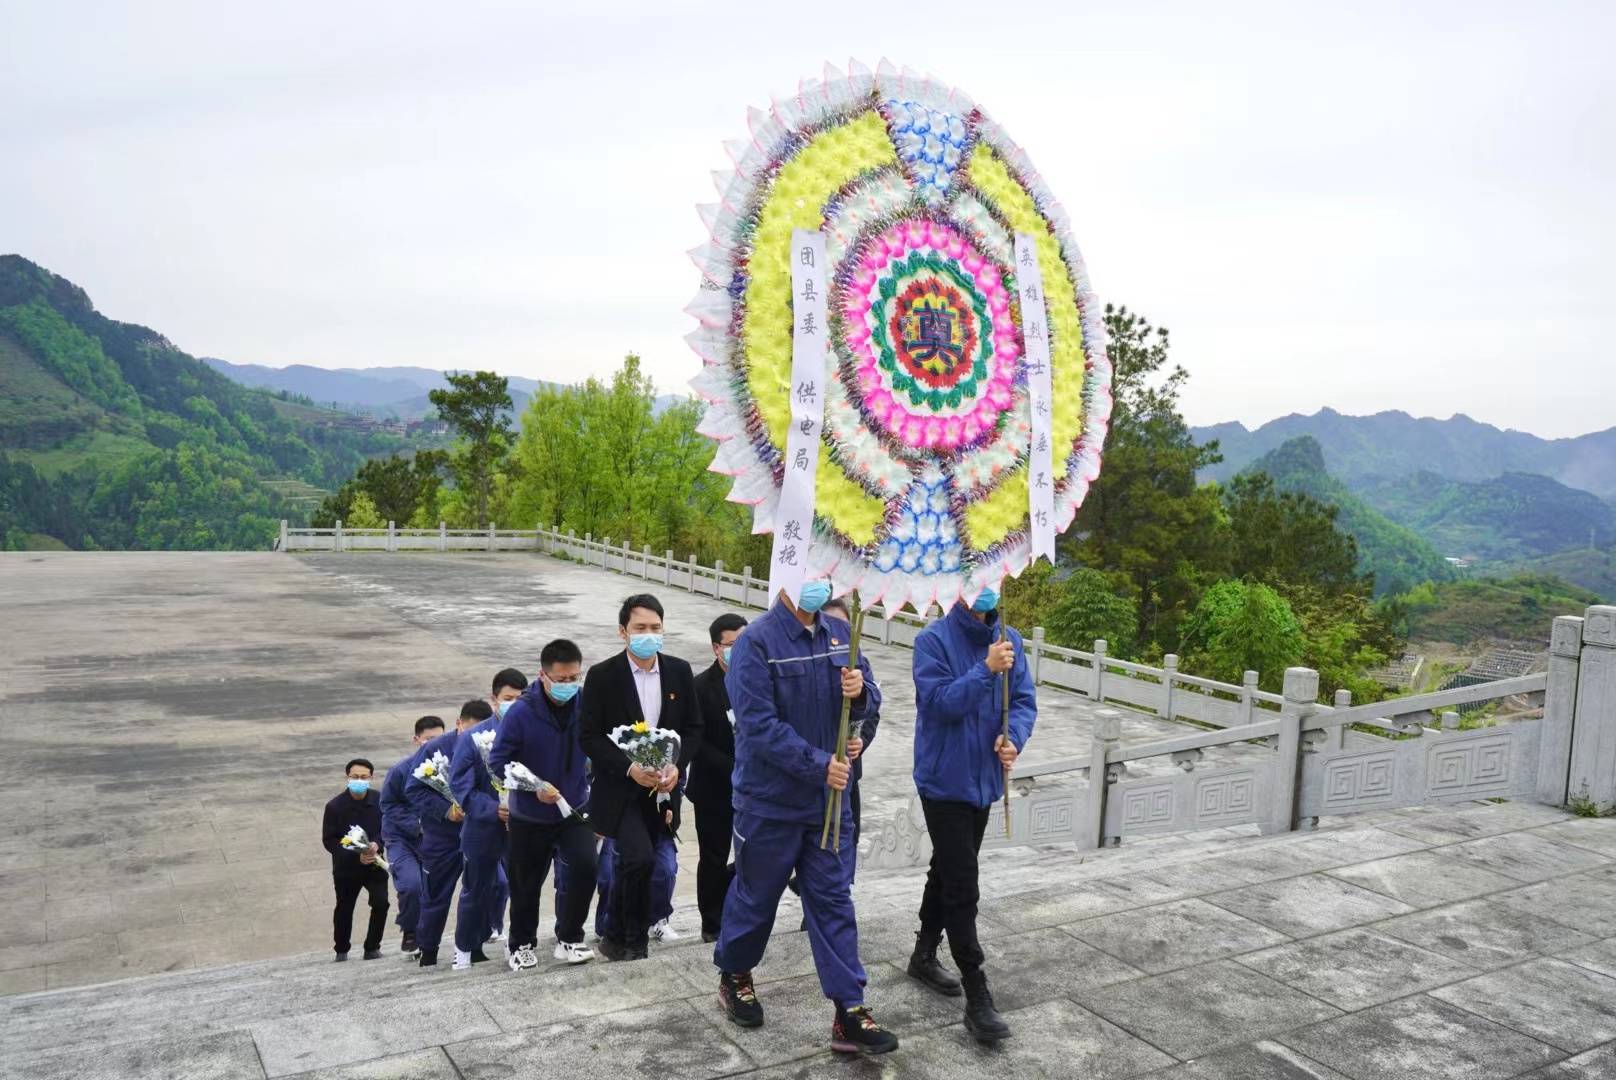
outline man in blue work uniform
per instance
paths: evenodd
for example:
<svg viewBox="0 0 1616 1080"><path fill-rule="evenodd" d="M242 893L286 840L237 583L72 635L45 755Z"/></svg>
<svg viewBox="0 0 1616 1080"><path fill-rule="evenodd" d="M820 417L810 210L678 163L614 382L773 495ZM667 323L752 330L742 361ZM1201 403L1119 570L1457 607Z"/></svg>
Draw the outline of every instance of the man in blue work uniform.
<svg viewBox="0 0 1616 1080"><path fill-rule="evenodd" d="M482 733L497 733L501 713L509 708L511 699L498 699L498 685L493 713L456 740L449 783L465 815L460 831L463 872L457 914L453 971L470 970L473 955L482 951L482 945L503 927L503 909L506 892L503 863L507 851L506 810L501 804L474 738ZM494 915L496 906L500 910L497 927Z"/></svg>
<svg viewBox="0 0 1616 1080"><path fill-rule="evenodd" d="M388 770L381 792L382 835L399 900L399 911L396 920L402 934L401 950L406 953L417 952L416 931L421 897L422 875L420 856L421 827L419 816L407 799L404 789L418 760L417 755L421 747L444 733L444 723L438 716L422 716L415 722L411 753Z"/></svg>
<svg viewBox="0 0 1616 1080"><path fill-rule="evenodd" d="M422 967L437 965L439 947L463 864L459 835L465 814L460 806L444 797L412 774L406 784L406 796L420 817L422 832L420 851L423 874L422 898L416 933ZM491 716L493 711L485 700L467 701L462 707L455 729L427 743L416 755L416 766L440 752L452 762L459 736ZM487 959L480 949L473 951L472 960Z"/></svg>
<svg viewBox="0 0 1616 1080"><path fill-rule="evenodd" d="M714 960L721 973L719 999L732 1022L754 1028L764 1021L750 973L763 957L781 895L793 870L797 873L812 951L823 992L835 1005L831 1049L849 1053L884 1053L897 1048L898 1039L876 1023L864 1000L865 973L859 961L856 922L850 887L855 857L851 816L844 803L840 851L820 847L823 817L831 790L846 790L851 766L834 757L842 700L850 699L852 726L878 705L878 694L862 657L858 668L848 668L849 624L817 614L832 592L826 580L806 582L795 604L783 590L772 609L745 629L733 645L726 685L735 718L734 822L736 874L726 898Z"/></svg>
<svg viewBox="0 0 1616 1080"><path fill-rule="evenodd" d="M969 605L963 599L918 635L912 656L917 710L914 738L914 774L933 851L919 917L921 927L907 973L948 996L967 995L964 1025L980 1043L994 1043L1011 1033L994 1006L982 968L984 957L977 935L978 854L992 805L1003 797L1007 774L1032 733L1036 714L1035 689L1018 632L1002 627L996 590L984 588ZM944 932L962 979L956 980L936 959L937 948ZM1009 694L1009 737L1003 732L1005 692Z"/></svg>
<svg viewBox="0 0 1616 1080"><path fill-rule="evenodd" d="M587 820L580 815L591 796L584 755L578 743L583 654L571 640L558 639L547 644L540 653L541 676L505 713L488 760L491 773L502 776L508 763L518 762L551 787L539 792L509 791L509 827L511 902L508 964L516 972L537 967L536 946L541 893L553 858L564 851L568 866L585 883L592 883L595 875L595 837ZM555 958L570 964L588 963L595 955L583 942L583 925L592 891L587 884L562 896L558 889ZM557 804L563 797L575 813L564 819Z"/></svg>

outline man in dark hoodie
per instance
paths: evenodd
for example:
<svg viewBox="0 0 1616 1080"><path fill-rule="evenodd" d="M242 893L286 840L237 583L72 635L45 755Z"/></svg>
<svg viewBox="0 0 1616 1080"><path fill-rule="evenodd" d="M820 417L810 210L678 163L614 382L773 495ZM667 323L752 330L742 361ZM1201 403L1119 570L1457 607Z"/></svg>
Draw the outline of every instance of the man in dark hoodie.
<svg viewBox="0 0 1616 1080"><path fill-rule="evenodd" d="M399 900L397 923L402 933L402 952L416 953L416 932L422 888L422 874L420 850L421 830L419 816L406 798L406 785L417 762L416 756L422 747L445 732L443 721L437 716L427 715L415 721L411 753L388 770L381 793L382 834Z"/></svg>
<svg viewBox="0 0 1616 1080"><path fill-rule="evenodd" d="M460 844L460 830L465 817L462 807L413 774L406 783L406 797L420 818L422 833L420 851L423 876L422 895L417 928L417 943L420 949L420 967L436 966L438 950L464 862ZM416 754L411 772L442 754L445 764L441 775L446 783L458 738L493 714L487 702L476 698L463 704L455 729L427 743ZM472 953L471 961L487 961L480 947Z"/></svg>
<svg viewBox="0 0 1616 1080"><path fill-rule="evenodd" d="M556 923L555 959L572 964L585 963L595 955L584 943L584 926L596 873L595 837L591 825L580 815L591 794L578 737L581 704L577 697L583 679L581 650L571 640L556 639L545 646L540 654L541 678L506 710L488 759L489 773L503 778L507 763L518 762L550 786L541 792L512 791L508 793L510 890L509 965L515 972L537 967L536 945L541 892L554 856L562 852L573 887L564 892ZM563 798L575 813L565 817L557 805Z"/></svg>

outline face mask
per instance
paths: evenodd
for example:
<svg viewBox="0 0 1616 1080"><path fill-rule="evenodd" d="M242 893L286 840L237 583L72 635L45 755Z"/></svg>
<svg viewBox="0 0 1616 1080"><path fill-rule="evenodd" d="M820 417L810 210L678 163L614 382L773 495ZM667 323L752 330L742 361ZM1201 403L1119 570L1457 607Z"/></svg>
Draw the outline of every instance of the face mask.
<svg viewBox="0 0 1616 1080"><path fill-rule="evenodd" d="M365 779L349 779L347 782L347 788L353 795L358 796L366 794L369 790L369 781Z"/></svg>
<svg viewBox="0 0 1616 1080"><path fill-rule="evenodd" d="M721 657L723 664L726 668L730 665L731 661L732 646L723 646Z"/></svg>
<svg viewBox="0 0 1616 1080"><path fill-rule="evenodd" d="M629 637L628 648L629 652L638 659L648 659L656 655L661 649L664 637L660 634L636 634Z"/></svg>
<svg viewBox="0 0 1616 1080"><path fill-rule="evenodd" d="M496 707L496 714L498 718L502 719L510 707L513 702L509 700L499 702Z"/></svg>
<svg viewBox="0 0 1616 1080"><path fill-rule="evenodd" d="M799 610L809 613L816 613L831 598L831 588L828 581L817 580L808 582L803 585L797 604Z"/></svg>
<svg viewBox="0 0 1616 1080"><path fill-rule="evenodd" d="M999 600L999 595L997 591L991 588L984 588L972 604L972 610L979 613L990 611L997 607Z"/></svg>
<svg viewBox="0 0 1616 1080"><path fill-rule="evenodd" d="M580 687L578 683L549 683L548 692L553 701L559 704L565 704L571 701L576 695Z"/></svg>

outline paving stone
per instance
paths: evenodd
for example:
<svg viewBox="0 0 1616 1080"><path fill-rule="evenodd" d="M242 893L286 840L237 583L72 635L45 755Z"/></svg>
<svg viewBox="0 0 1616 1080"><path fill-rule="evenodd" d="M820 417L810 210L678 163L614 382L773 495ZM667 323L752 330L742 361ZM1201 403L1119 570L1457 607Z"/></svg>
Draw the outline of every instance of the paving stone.
<svg viewBox="0 0 1616 1080"><path fill-rule="evenodd" d="M1178 892L1165 885L1160 886L1160 894L1148 899L1141 899L1137 885L1121 890L1108 880L1097 880L1076 887L1066 886L1049 888L1016 896L994 904L992 917L1014 932L1050 927L1176 898Z"/></svg>
<svg viewBox="0 0 1616 1080"><path fill-rule="evenodd" d="M1074 1000L1117 1025L1181 1059L1200 1057L1213 1051L1340 1015L1338 1009L1231 961L1221 961L1162 975L1074 993Z"/></svg>
<svg viewBox="0 0 1616 1080"><path fill-rule="evenodd" d="M1432 991L1431 996L1455 1005L1570 1052L1578 1052L1616 1038L1616 979L1555 959L1538 959Z"/></svg>
<svg viewBox="0 0 1616 1080"><path fill-rule="evenodd" d="M987 960L984 966L997 1007L1002 1011L1022 1008L1084 988L1095 987L1142 976L1143 972L1056 929L1049 929L1001 938L983 946Z"/></svg>
<svg viewBox="0 0 1616 1080"><path fill-rule="evenodd" d="M731 1023L717 1003L716 994L691 999L691 1004L717 1036L738 1045L756 1066L774 1066L813 1054L827 1047L835 1008L823 995L817 976L807 976L758 986L759 999L766 1013L765 1026L746 1030ZM964 1000L945 998L884 963L867 969L866 1001L881 1024L901 1037L961 1021Z"/></svg>
<svg viewBox="0 0 1616 1080"><path fill-rule="evenodd" d="M268 1076L275 1077L351 1063L497 1033L499 1028L480 1003L444 995L403 1010L391 1000L367 1001L348 1007L295 1015L253 1024L250 1028Z"/></svg>
<svg viewBox="0 0 1616 1080"><path fill-rule="evenodd" d="M1244 879L1249 884L1297 876L1316 872L1333 863L1330 859L1322 859L1317 853L1298 852L1292 844L1273 844L1253 850L1237 852L1218 860L1219 870Z"/></svg>
<svg viewBox="0 0 1616 1080"><path fill-rule="evenodd" d="M1407 815L1405 820L1386 824L1383 829L1433 845L1447 844L1539 826L1570 818L1563 811L1528 803L1511 803L1500 805L1485 805L1458 810L1440 807L1416 808L1423 812Z"/></svg>
<svg viewBox="0 0 1616 1080"><path fill-rule="evenodd" d="M0 1078L7 1080L263 1080L265 1075L252 1039L245 1031L227 1033L147 1039L100 1046L90 1053L81 1048L37 1054L0 1057Z"/></svg>
<svg viewBox="0 0 1616 1080"><path fill-rule="evenodd" d="M1440 850L1419 851L1328 870L1329 875L1375 891L1417 908L1430 907L1518 887L1517 880L1459 859L1450 858Z"/></svg>
<svg viewBox="0 0 1616 1080"><path fill-rule="evenodd" d="M1546 918L1522 914L1484 898L1397 917L1375 925L1374 930L1422 947L1481 970L1490 970L1536 956L1557 953L1591 943L1593 937Z"/></svg>
<svg viewBox="0 0 1616 1080"><path fill-rule="evenodd" d="M907 1039L900 1033L900 1049L894 1054L860 1063L866 1067L858 1074L919 1080L979 1080L991 1076L1026 1078L1083 1078L1087 1080L1120 1080L1145 1074L1172 1064L1174 1058L1070 1001L1058 1000L1004 1014L1013 1036L991 1048L978 1044L959 1024Z"/></svg>
<svg viewBox="0 0 1616 1080"><path fill-rule="evenodd" d="M1145 972L1159 973L1281 943L1288 940L1285 935L1195 898L1083 921L1061 928L1067 933Z"/></svg>
<svg viewBox="0 0 1616 1080"><path fill-rule="evenodd" d="M1364 928L1356 928L1238 957L1238 962L1276 980L1349 1012L1470 977L1477 971L1451 959Z"/></svg>
<svg viewBox="0 0 1616 1080"><path fill-rule="evenodd" d="M461 1076L441 1047L433 1047L426 1049L372 1060L352 1065L298 1074L289 1080L461 1080Z"/></svg>
<svg viewBox="0 0 1616 1080"><path fill-rule="evenodd" d="M1530 830L1533 835L1545 837L1555 841L1595 852L1609 859L1616 859L1616 818L1574 818Z"/></svg>
<svg viewBox="0 0 1616 1080"><path fill-rule="evenodd" d="M1150 1080L1348 1080L1342 1074L1310 1060L1298 1052L1275 1042L1265 1040L1229 1048L1150 1076Z"/></svg>
<svg viewBox="0 0 1616 1080"><path fill-rule="evenodd" d="M1560 1059L1564 1052L1469 1012L1422 994L1284 1034L1277 1040L1358 1080L1501 1080Z"/></svg>
<svg viewBox="0 0 1616 1080"><path fill-rule="evenodd" d="M1616 978L1616 937L1614 937L1566 951L1560 954L1561 958L1593 971Z"/></svg>
<svg viewBox="0 0 1616 1080"><path fill-rule="evenodd" d="M722 1076L746 1070L750 1062L740 1048L699 1019L697 1009L682 1001L616 1012L513 1033L452 1043L443 1048L463 1077L565 1076L569 1080L623 1080L640 1077L662 1080L672 1077L704 1078Z"/></svg>
<svg viewBox="0 0 1616 1080"><path fill-rule="evenodd" d="M1605 857L1583 848L1557 843L1532 834L1516 832L1451 845L1443 849L1444 854L1525 882L1532 882L1609 864Z"/></svg>
<svg viewBox="0 0 1616 1080"><path fill-rule="evenodd" d="M1250 883L1249 877L1225 868L1219 859L1203 859L1151 870L1143 878L1175 893L1174 900L1237 888Z"/></svg>
<svg viewBox="0 0 1616 1080"><path fill-rule="evenodd" d="M1616 936L1616 878L1599 871L1552 879L1490 896L1497 905L1529 915L1548 918L1599 937Z"/></svg>
<svg viewBox="0 0 1616 1080"><path fill-rule="evenodd" d="M1383 895L1322 874L1315 874L1253 885L1239 890L1214 894L1204 898L1207 902L1244 916L1293 937L1302 937L1327 932L1410 912L1413 908Z"/></svg>
<svg viewBox="0 0 1616 1080"><path fill-rule="evenodd" d="M1607 1080L1616 1075L1616 1043L1610 1043L1581 1054L1554 1065L1522 1075L1518 1080Z"/></svg>
<svg viewBox="0 0 1616 1080"><path fill-rule="evenodd" d="M48 984L47 967L40 966L0 971L0 994L17 994L45 990Z"/></svg>
<svg viewBox="0 0 1616 1080"><path fill-rule="evenodd" d="M1320 870L1393 856L1423 849L1424 845L1419 841L1379 828L1346 828L1338 830L1317 833L1288 845L1296 856L1313 860L1314 868Z"/></svg>
<svg viewBox="0 0 1616 1080"><path fill-rule="evenodd" d="M501 1029L507 1032L579 1017L592 1016L685 997L694 992L676 965L660 957L627 965L598 960L584 965L543 966L535 971L497 979L475 995ZM716 973L705 989L716 992Z"/></svg>

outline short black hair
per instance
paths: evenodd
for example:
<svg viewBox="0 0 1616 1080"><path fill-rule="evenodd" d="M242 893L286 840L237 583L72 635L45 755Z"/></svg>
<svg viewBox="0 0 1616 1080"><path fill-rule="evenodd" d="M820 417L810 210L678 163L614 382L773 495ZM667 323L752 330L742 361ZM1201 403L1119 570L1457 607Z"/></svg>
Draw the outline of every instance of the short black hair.
<svg viewBox="0 0 1616 1080"><path fill-rule="evenodd" d="M492 693L497 695L502 688L508 686L519 691L525 691L529 685L527 677L519 670L514 668L507 668L500 671L494 676L492 684Z"/></svg>
<svg viewBox="0 0 1616 1080"><path fill-rule="evenodd" d="M544 645L539 657L541 668L547 670L558 664L582 663L582 652L573 641L566 639L556 639Z"/></svg>
<svg viewBox="0 0 1616 1080"><path fill-rule="evenodd" d="M711 642L715 644L721 643L722 635L729 631L739 631L747 625L747 619L735 613L726 613L716 618L710 625L709 630Z"/></svg>
<svg viewBox="0 0 1616 1080"><path fill-rule="evenodd" d="M445 729L445 724L441 717L433 715L427 715L419 718L414 724L414 735L419 736L426 731L434 728Z"/></svg>
<svg viewBox="0 0 1616 1080"><path fill-rule="evenodd" d="M373 765L369 760L362 758L354 758L349 761L345 767L344 771L345 775L356 765L362 765L374 776L375 770Z"/></svg>
<svg viewBox="0 0 1616 1080"><path fill-rule="evenodd" d="M836 609L845 613L850 617L851 612L847 601L841 597L836 597L826 601L821 610Z"/></svg>
<svg viewBox="0 0 1616 1080"><path fill-rule="evenodd" d="M626 627L630 618L631 611L636 608L640 608L653 611L660 619L664 617L664 609L655 596L647 593L631 595L622 604L619 615L619 627Z"/></svg>
<svg viewBox="0 0 1616 1080"><path fill-rule="evenodd" d="M486 700L480 699L471 699L464 703L459 714L461 718L481 721L489 719L493 713L492 708Z"/></svg>

